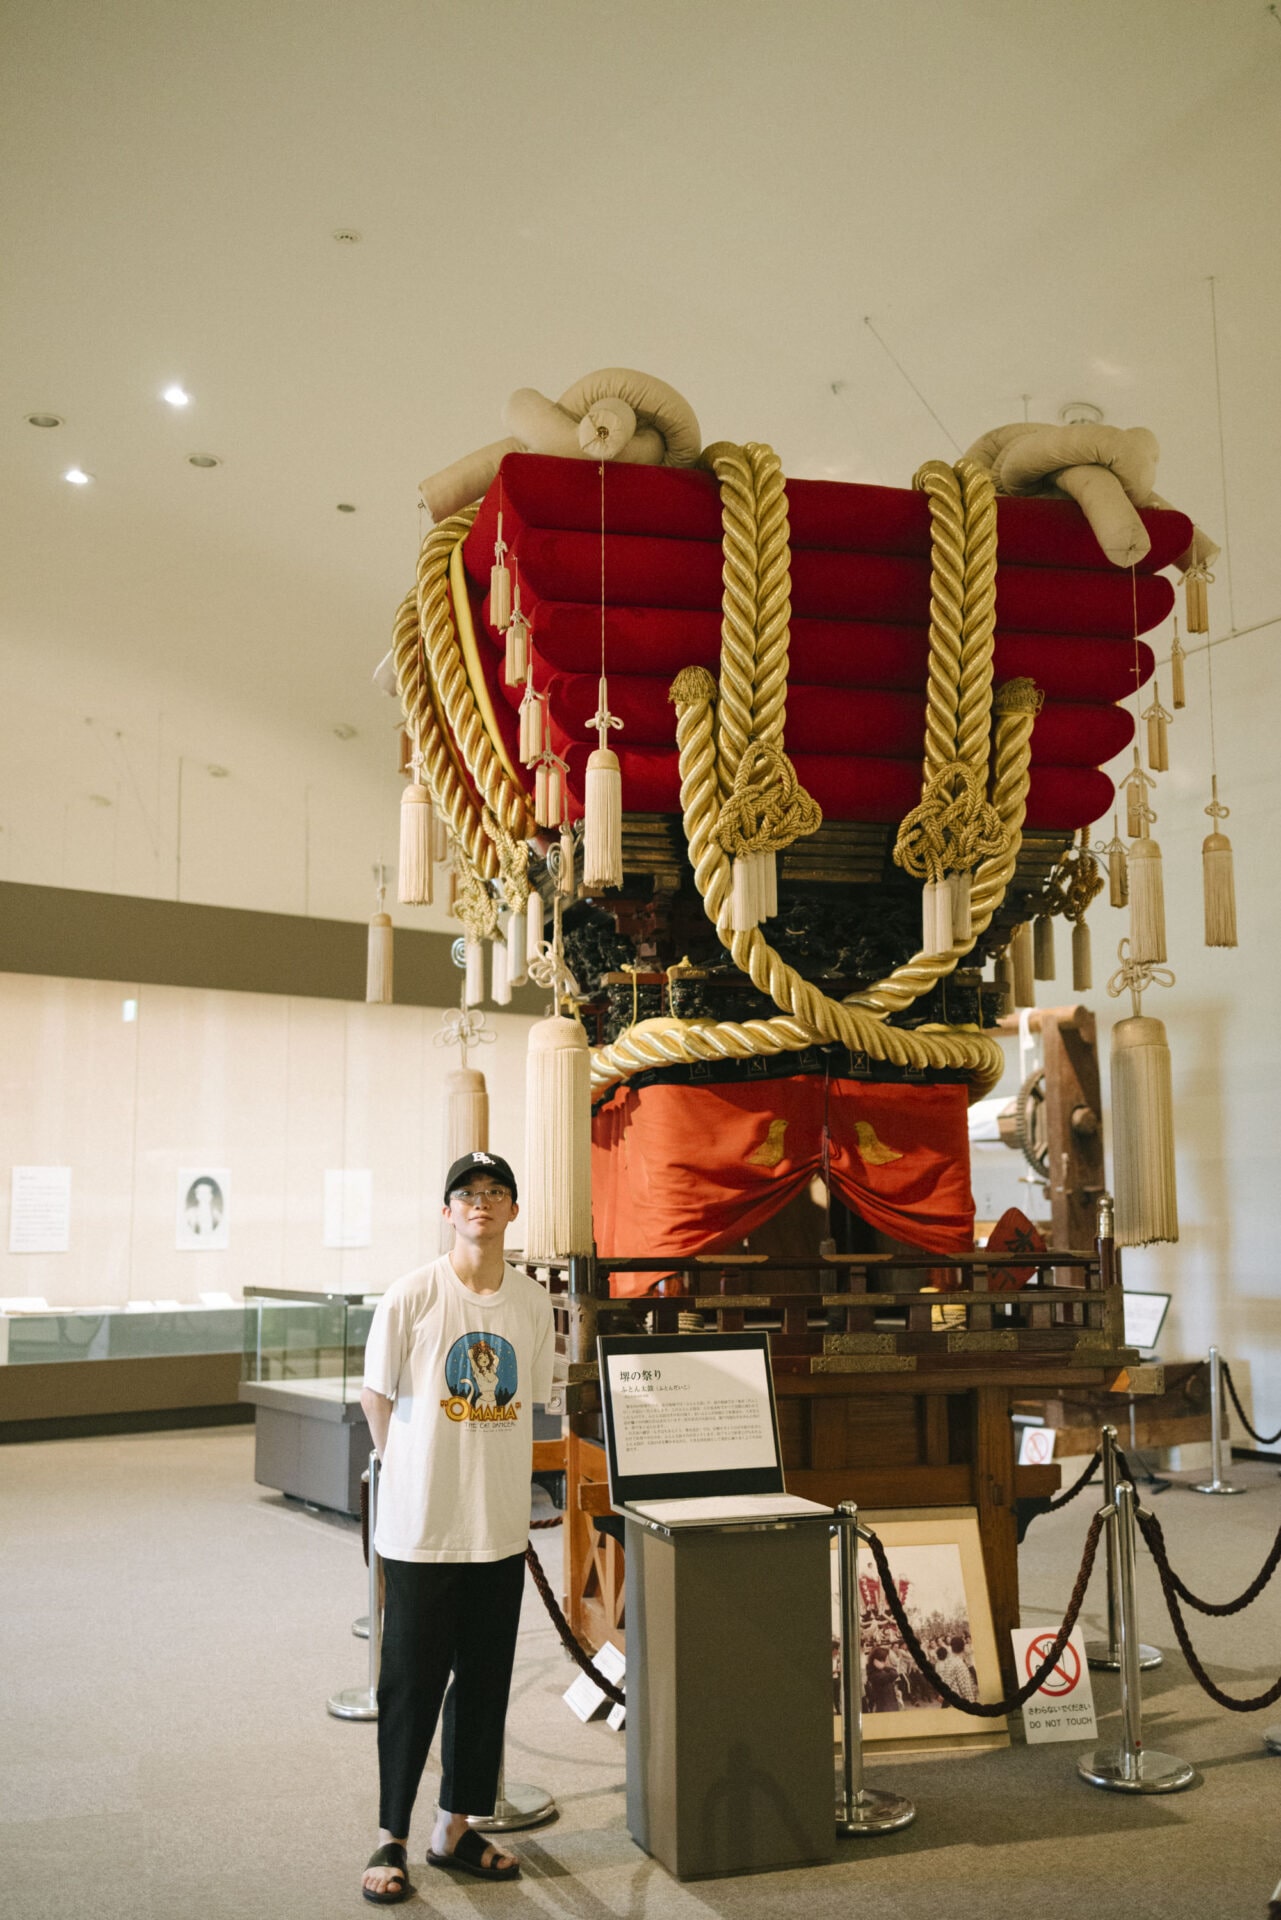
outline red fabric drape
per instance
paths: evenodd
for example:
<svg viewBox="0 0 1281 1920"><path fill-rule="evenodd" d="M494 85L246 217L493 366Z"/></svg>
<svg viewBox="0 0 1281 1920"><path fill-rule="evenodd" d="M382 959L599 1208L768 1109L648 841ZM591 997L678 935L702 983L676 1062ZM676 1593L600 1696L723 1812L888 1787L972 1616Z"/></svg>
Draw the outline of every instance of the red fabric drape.
<svg viewBox="0 0 1281 1920"><path fill-rule="evenodd" d="M781 1079L708 1085L623 1086L596 1113L593 1130L594 1223L598 1251L604 1255L715 1252L741 1239L781 1210L822 1168L825 1109L830 1135L829 1175L838 1196L880 1231L931 1252L955 1252L973 1246L974 1206L970 1188L966 1089L960 1085L891 1085L799 1075ZM653 1276L619 1274L612 1285L618 1294L643 1294Z"/></svg>

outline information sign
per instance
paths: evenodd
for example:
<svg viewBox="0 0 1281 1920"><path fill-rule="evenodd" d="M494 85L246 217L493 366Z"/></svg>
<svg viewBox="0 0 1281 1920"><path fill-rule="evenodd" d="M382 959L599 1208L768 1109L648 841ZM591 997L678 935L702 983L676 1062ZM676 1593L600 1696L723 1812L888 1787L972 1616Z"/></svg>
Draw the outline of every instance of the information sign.
<svg viewBox="0 0 1281 1920"><path fill-rule="evenodd" d="M1081 1630L1076 1628L1040 1689L1025 1702L1022 1711L1025 1736L1029 1744L1061 1740L1094 1738L1097 1730L1090 1678ZM1056 1640L1058 1629L1020 1629L1011 1631L1019 1683L1025 1685L1046 1658Z"/></svg>

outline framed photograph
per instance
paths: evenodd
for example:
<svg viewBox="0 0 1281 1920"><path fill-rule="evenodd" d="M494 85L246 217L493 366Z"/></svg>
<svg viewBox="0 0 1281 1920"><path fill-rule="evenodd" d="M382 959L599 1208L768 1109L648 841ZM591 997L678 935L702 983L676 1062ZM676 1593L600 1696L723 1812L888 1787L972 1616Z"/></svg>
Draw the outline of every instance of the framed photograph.
<svg viewBox="0 0 1281 1920"><path fill-rule="evenodd" d="M230 1172L225 1168L198 1167L178 1169L177 1188L176 1249L182 1251L201 1251L224 1250L229 1246L229 1216Z"/></svg>
<svg viewBox="0 0 1281 1920"><path fill-rule="evenodd" d="M1002 1686L976 1512L972 1507L862 1512L859 1519L883 1541L900 1600L914 1631L947 1684L958 1694L987 1704L1001 1699ZM976 1719L946 1705L908 1652L887 1605L877 1566L868 1548L859 1545L859 1611L863 1674L863 1742L884 1752L1005 1746L1009 1739L1005 1718ZM839 1676L839 1575L833 1543L834 1661Z"/></svg>

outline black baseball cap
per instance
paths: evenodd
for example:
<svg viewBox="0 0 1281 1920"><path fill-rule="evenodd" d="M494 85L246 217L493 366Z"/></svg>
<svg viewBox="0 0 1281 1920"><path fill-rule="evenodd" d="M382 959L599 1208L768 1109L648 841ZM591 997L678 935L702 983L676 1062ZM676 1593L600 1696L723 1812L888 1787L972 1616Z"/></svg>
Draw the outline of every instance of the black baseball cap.
<svg viewBox="0 0 1281 1920"><path fill-rule="evenodd" d="M460 1157L450 1168L445 1182L444 1203L447 1207L453 1192L466 1184L474 1173L487 1172L496 1183L509 1188L513 1204L517 1201L517 1182L508 1162L501 1157L482 1151L474 1151Z"/></svg>

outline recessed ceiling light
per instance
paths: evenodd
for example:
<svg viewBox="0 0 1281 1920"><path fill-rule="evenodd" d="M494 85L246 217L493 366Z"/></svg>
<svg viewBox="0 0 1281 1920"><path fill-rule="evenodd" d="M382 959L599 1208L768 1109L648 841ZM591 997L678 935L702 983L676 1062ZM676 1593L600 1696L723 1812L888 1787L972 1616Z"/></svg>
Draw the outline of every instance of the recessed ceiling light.
<svg viewBox="0 0 1281 1920"><path fill-rule="evenodd" d="M197 454L188 455L188 463L197 469L211 469L219 467L222 463L221 458L208 454Z"/></svg>
<svg viewBox="0 0 1281 1920"><path fill-rule="evenodd" d="M47 429L56 428L64 424L63 417L50 413L37 412L26 415L26 422L36 428Z"/></svg>
<svg viewBox="0 0 1281 1920"><path fill-rule="evenodd" d="M351 228L341 228L333 232L333 239L339 244L352 245L360 243L362 237L359 231Z"/></svg>
<svg viewBox="0 0 1281 1920"><path fill-rule="evenodd" d="M76 486L83 486L89 484L93 476L78 467L73 467L64 474L65 481Z"/></svg>
<svg viewBox="0 0 1281 1920"><path fill-rule="evenodd" d="M332 729L335 737L343 741L349 741L357 736L357 729L349 723L336 723Z"/></svg>
<svg viewBox="0 0 1281 1920"><path fill-rule="evenodd" d="M352 503L337 503L337 511L346 514L354 514L357 510L356 506Z"/></svg>
<svg viewBox="0 0 1281 1920"><path fill-rule="evenodd" d="M109 808L112 804L111 798L98 793L92 793L88 797L91 804L100 808Z"/></svg>
<svg viewBox="0 0 1281 1920"><path fill-rule="evenodd" d="M229 770L224 766L216 764L209 764L207 767L208 776L218 779L228 778Z"/></svg>
<svg viewBox="0 0 1281 1920"><path fill-rule="evenodd" d="M184 408L190 404L190 396L180 384L175 383L170 385L163 390L162 397L170 406L179 409Z"/></svg>

